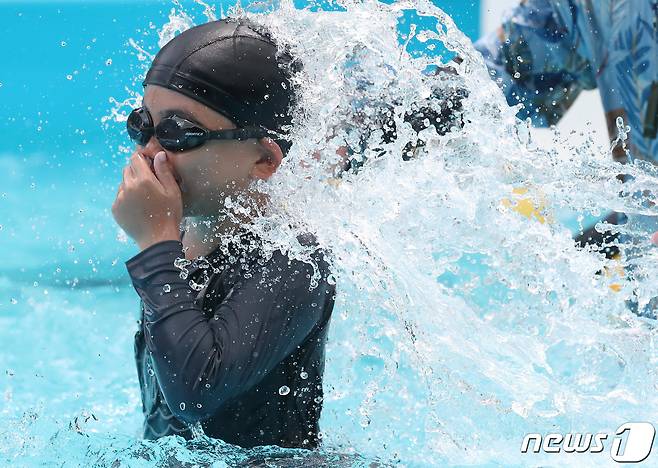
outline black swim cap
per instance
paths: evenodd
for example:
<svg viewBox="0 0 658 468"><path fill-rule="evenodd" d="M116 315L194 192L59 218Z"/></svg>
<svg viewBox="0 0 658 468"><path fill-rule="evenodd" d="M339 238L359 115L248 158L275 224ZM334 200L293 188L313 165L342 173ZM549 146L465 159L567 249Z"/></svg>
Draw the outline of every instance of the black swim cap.
<svg viewBox="0 0 658 468"><path fill-rule="evenodd" d="M301 64L293 59L287 50L280 50L266 29L246 18L226 18L221 20L209 22L186 30L172 39L158 52L143 82L143 86L150 84L160 85L181 93L224 115L239 127L261 125L276 132L287 134L292 120L290 110L295 101L295 95L291 78L301 68ZM291 144L287 140L274 138L286 155Z"/></svg>

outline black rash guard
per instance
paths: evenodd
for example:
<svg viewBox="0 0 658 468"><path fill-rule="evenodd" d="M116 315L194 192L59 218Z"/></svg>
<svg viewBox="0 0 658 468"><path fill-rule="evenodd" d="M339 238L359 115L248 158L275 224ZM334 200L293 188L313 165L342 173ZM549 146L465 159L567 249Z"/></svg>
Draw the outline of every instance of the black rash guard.
<svg viewBox="0 0 658 468"><path fill-rule="evenodd" d="M187 439L193 438L190 426L200 421L205 434L239 446L276 445L283 447L314 448L318 446L319 419L322 407L325 343L335 295L334 282L327 279L331 271L322 251L317 249L312 256L317 266L291 259L278 250L266 261L255 237L244 232L234 241L218 247L203 260L184 266L179 259L185 259L182 241L168 240L151 245L125 263L140 299L141 317L135 337L134 349L145 419L143 437L152 439L175 434ZM311 234L297 237L303 245L317 245Z"/></svg>

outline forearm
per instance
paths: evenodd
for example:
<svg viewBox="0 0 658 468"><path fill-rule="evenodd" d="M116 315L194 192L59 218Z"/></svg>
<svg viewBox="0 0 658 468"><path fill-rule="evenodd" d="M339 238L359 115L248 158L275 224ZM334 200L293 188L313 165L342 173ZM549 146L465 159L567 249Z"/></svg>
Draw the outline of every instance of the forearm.
<svg viewBox="0 0 658 468"><path fill-rule="evenodd" d="M556 11L556 3L545 0L529 0L520 4L509 12L496 32L483 37L475 43L475 48L481 53L490 72L501 89L510 105L522 104L523 108L518 113L519 118L530 118L534 126L544 127L556 124L564 115L582 89L593 89L596 85L596 78L589 60L588 50L582 45L578 29L574 27L570 17L566 17Z"/></svg>

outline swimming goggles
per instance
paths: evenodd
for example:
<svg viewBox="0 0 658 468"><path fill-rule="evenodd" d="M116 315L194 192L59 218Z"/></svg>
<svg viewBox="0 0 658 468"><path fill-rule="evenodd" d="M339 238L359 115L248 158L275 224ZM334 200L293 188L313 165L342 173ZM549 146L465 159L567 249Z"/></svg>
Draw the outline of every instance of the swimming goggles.
<svg viewBox="0 0 658 468"><path fill-rule="evenodd" d="M244 127L240 128L211 131L198 124L178 116L174 114L164 118L154 127L152 117L146 108L140 107L133 110L129 115L127 121L127 130L131 139L144 147L154 135L163 148L167 150L180 152L199 147L211 140L245 140L251 138L274 137L275 133L262 126Z"/></svg>

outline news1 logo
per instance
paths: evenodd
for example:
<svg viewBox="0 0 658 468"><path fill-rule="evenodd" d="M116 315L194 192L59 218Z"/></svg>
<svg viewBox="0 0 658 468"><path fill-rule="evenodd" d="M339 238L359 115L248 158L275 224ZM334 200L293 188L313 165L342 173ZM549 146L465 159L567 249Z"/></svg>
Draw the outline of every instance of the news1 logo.
<svg viewBox="0 0 658 468"><path fill-rule="evenodd" d="M605 448L604 442L609 439L609 434L603 433L591 434L569 433L565 435L557 433L548 434L544 437L537 433L530 433L524 437L521 447L521 453L528 453L532 444L531 452L538 453L542 451L546 453L601 453ZM622 463L638 463L644 461L650 454L653 444L656 431L653 425L647 422L628 422L619 426L614 435L610 449L610 456L614 461Z"/></svg>

